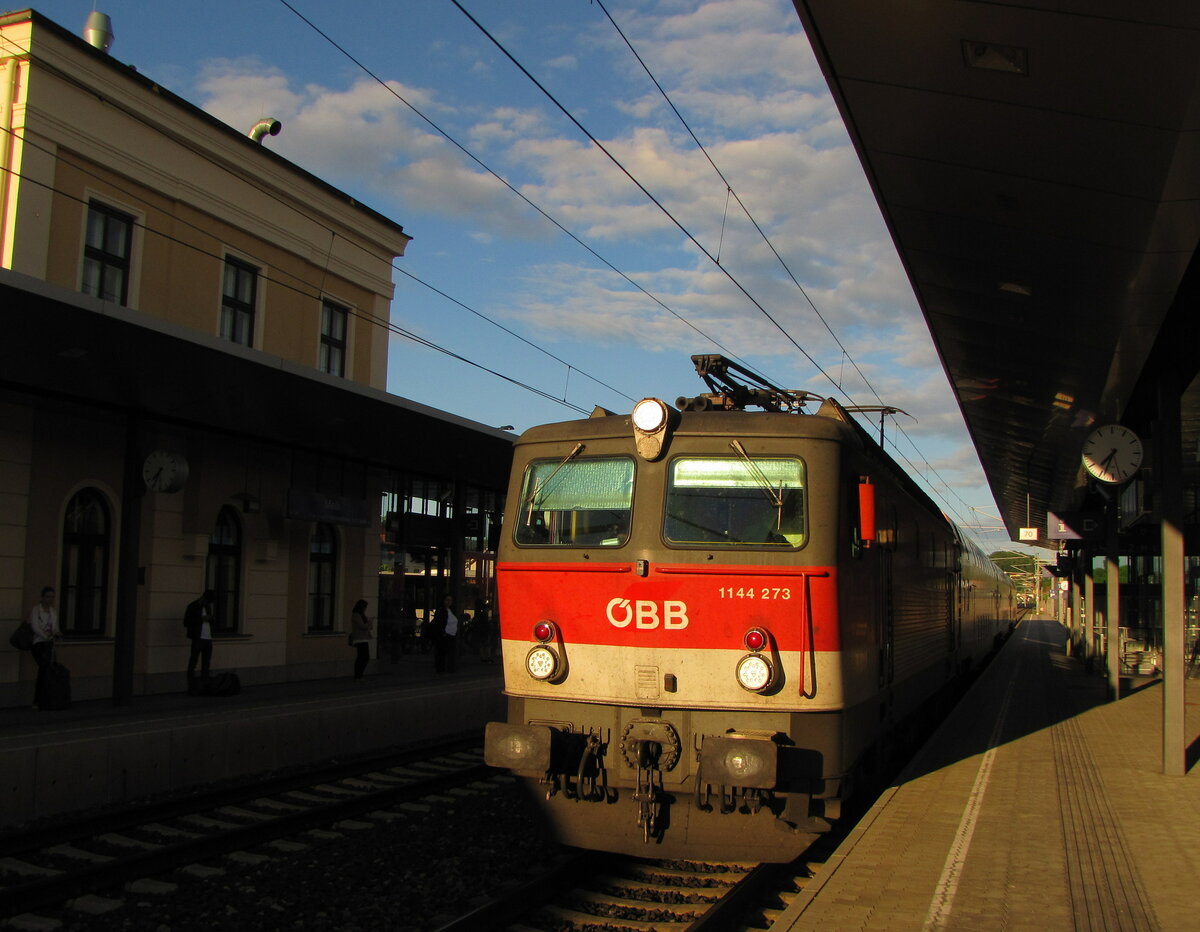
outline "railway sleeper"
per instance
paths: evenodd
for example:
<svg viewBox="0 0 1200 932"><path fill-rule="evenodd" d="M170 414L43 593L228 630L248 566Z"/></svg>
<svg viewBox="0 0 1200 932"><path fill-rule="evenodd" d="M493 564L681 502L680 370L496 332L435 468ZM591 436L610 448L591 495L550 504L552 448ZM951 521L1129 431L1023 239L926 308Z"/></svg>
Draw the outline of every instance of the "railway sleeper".
<svg viewBox="0 0 1200 932"><path fill-rule="evenodd" d="M716 887L712 886L700 887L632 879L609 874L596 877L594 881L595 885L605 891L622 891L629 894L629 898L636 900L678 902L676 903L699 902L713 903L719 900L736 881L732 881L729 886Z"/></svg>
<svg viewBox="0 0 1200 932"><path fill-rule="evenodd" d="M547 905L539 911L541 915L560 923L564 923L566 928L582 930L602 929L607 930L619 929L631 932L685 932L696 919L690 918L683 920L644 920L620 917L604 917L557 905Z"/></svg>

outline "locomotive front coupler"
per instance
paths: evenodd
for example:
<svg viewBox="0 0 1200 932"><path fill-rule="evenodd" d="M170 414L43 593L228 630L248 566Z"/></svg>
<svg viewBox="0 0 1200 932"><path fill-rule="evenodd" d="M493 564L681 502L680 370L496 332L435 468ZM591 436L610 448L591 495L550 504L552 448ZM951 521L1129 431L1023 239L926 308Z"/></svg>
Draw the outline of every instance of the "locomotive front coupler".
<svg viewBox="0 0 1200 932"><path fill-rule="evenodd" d="M596 732L589 730L578 758L578 766L576 770L576 781L573 787L570 782L569 774L564 774L564 796L578 801L611 801L609 794L615 799L616 790L610 791L607 784L607 773L603 760L607 746Z"/></svg>
<svg viewBox="0 0 1200 932"><path fill-rule="evenodd" d="M638 805L637 825L643 829L643 840L648 843L652 837L656 838L663 805L662 772L659 766L663 750L663 746L654 740L638 740L626 752L632 751L636 757L636 789L632 798Z"/></svg>

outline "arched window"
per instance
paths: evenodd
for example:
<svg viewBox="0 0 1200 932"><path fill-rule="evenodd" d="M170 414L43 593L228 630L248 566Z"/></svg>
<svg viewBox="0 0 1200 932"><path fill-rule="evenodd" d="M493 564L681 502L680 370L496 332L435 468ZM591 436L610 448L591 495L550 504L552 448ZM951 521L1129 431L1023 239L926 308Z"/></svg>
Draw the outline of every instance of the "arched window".
<svg viewBox="0 0 1200 932"><path fill-rule="evenodd" d="M238 631L239 619L241 567L242 561L242 535L237 516L231 507L225 506L220 511L210 540L206 564L205 588L214 591L215 597L213 628L215 632L231 633Z"/></svg>
<svg viewBox="0 0 1200 932"><path fill-rule="evenodd" d="M310 556L308 580L308 628L315 631L330 631L334 626L336 573L337 567L337 542L335 529L327 524L316 524L312 531L309 548Z"/></svg>
<svg viewBox="0 0 1200 932"><path fill-rule="evenodd" d="M74 495L67 506L62 539L62 575L59 591L60 624L64 633L96 636L104 633L107 603L111 530L110 512L104 496L95 488L84 488Z"/></svg>

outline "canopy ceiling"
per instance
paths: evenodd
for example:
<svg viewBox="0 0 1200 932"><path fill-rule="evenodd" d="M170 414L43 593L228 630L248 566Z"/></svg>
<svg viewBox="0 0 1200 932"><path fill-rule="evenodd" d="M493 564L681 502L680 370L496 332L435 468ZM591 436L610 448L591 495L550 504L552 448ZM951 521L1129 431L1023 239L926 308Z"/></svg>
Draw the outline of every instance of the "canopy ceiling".
<svg viewBox="0 0 1200 932"><path fill-rule="evenodd" d="M1194 378L1198 353L1171 353L1159 336L1167 322L1195 305L1198 289L1188 272L1200 237L1200 5L1192 0L1049 0L1017 3L962 0L795 0L795 5L861 158L959 401L991 487L1014 540L1021 526L1042 524L1046 510L1072 507L1081 497L1079 466L1083 438L1095 424L1124 420L1137 430L1139 381L1166 365L1182 388ZM1190 392L1184 402L1184 438L1198 429Z"/></svg>

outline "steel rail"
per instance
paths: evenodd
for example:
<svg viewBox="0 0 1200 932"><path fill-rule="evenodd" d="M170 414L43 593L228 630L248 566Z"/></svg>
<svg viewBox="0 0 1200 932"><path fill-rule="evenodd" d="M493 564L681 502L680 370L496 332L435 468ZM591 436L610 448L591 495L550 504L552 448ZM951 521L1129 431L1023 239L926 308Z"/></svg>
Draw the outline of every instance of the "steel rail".
<svg viewBox="0 0 1200 932"><path fill-rule="evenodd" d="M432 774L427 778L372 790L363 788L357 795L331 799L326 803L308 802L304 810L270 815L262 820L194 838L116 856L112 861L80 865L56 875L21 881L0 889L0 916L8 917L57 905L86 893L109 889L148 875L162 875L183 866L258 845L324 825L493 776L497 771L482 764L464 764L463 769ZM239 802L290 791L248 793L244 787ZM213 805L198 805L193 805L180 815L212 811ZM72 840L85 845L93 836L74 834ZM379 768L372 766L355 770L352 775L361 776ZM315 782L310 778L297 786L311 788ZM138 819L141 825L154 819Z"/></svg>

